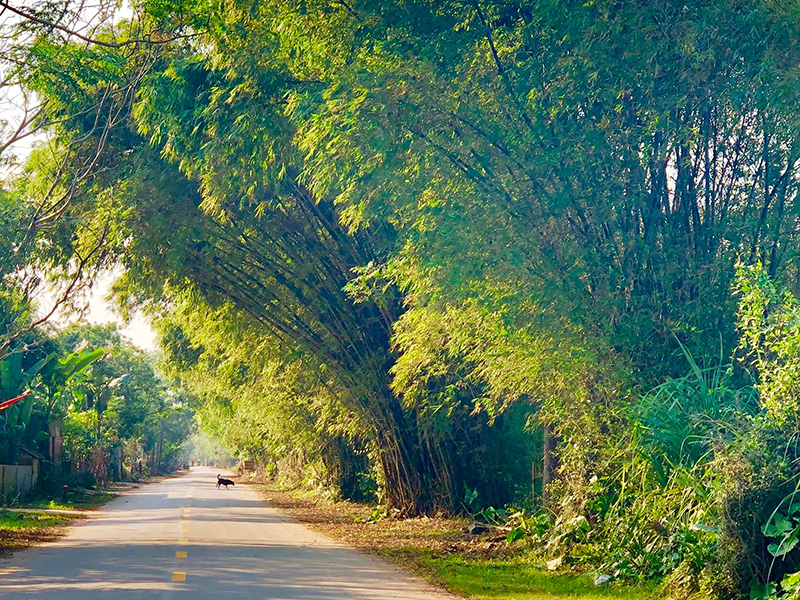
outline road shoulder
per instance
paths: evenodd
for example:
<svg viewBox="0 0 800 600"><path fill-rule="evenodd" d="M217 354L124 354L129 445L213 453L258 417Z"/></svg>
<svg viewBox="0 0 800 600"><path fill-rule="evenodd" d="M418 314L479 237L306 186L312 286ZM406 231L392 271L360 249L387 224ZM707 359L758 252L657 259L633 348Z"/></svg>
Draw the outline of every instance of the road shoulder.
<svg viewBox="0 0 800 600"><path fill-rule="evenodd" d="M366 505L348 502L333 502L295 490L289 491L269 485L251 483L265 501L278 510L328 537L364 552L384 559L408 574L421 577L445 592L459 597L483 600L650 600L659 597L653 588L594 586L592 574L548 571L527 547L507 544L504 533L474 536L467 533L469 519L439 516L404 519L381 518L381 512Z"/></svg>

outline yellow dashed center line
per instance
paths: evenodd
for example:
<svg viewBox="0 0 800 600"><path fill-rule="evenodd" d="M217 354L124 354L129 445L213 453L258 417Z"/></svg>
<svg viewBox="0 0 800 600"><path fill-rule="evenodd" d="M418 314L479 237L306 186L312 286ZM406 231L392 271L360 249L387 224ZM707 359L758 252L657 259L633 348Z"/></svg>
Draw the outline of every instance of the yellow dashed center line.
<svg viewBox="0 0 800 600"><path fill-rule="evenodd" d="M189 518L191 514L191 501L193 494L191 490L187 495L187 499L184 507L181 532L182 536L189 533ZM172 574L172 582L186 582L186 572L180 571L174 571ZM176 558L181 559L187 558L187 551L183 550L178 550L175 554ZM182 537L178 540L180 545L188 545L189 542L188 537Z"/></svg>

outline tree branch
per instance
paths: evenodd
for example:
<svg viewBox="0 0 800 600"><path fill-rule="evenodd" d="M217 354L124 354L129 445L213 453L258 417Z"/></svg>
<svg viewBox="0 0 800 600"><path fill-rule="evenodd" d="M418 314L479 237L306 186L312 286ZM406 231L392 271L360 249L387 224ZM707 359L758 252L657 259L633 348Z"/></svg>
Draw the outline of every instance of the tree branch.
<svg viewBox="0 0 800 600"><path fill-rule="evenodd" d="M89 37L69 28L54 22L49 21L33 14L12 6L5 0L0 0L0 7L8 10L29 21L37 23L63 32L90 44L110 48L122 48L128 46L137 44L158 45L167 44L180 39L184 39L196 37L203 34L205 32L198 32L187 34L179 35L164 39L142 38L133 38L119 42L108 42Z"/></svg>

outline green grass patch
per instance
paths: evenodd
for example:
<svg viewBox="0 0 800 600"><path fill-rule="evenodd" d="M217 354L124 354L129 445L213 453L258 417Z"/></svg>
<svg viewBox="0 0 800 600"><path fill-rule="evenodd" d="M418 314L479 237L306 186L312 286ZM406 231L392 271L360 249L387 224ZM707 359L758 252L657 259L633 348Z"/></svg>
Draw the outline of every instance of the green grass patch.
<svg viewBox="0 0 800 600"><path fill-rule="evenodd" d="M77 519L82 518L81 514L66 514L39 512L27 512L23 509L46 510L84 510L96 508L115 496L111 492L100 490L74 490L66 502L45 497L35 498L11 509L0 508L0 556L5 557L15 551L42 543L52 542L64 534L64 526Z"/></svg>
<svg viewBox="0 0 800 600"><path fill-rule="evenodd" d="M473 559L458 555L437 556L428 552L421 552L416 549L400 549L396 550L383 550L380 554L388 558L392 558L416 571L423 573L455 593L481 600L653 600L660 597L655 586L624 586L616 585L594 586L592 575L580 575L549 572L522 556L509 559Z"/></svg>
<svg viewBox="0 0 800 600"><path fill-rule="evenodd" d="M47 527L55 527L67 524L71 519L68 517L60 515L24 513L20 513L4 510L0 510L0 532L16 532L31 529L39 529Z"/></svg>
<svg viewBox="0 0 800 600"><path fill-rule="evenodd" d="M21 507L27 508L66 510L84 510L96 508L111 500L115 495L110 492L99 490L85 490L80 489L71 491L66 502L59 499L41 498L36 498L22 504Z"/></svg>
<svg viewBox="0 0 800 600"><path fill-rule="evenodd" d="M14 551L32 546L40 543L53 541L59 537L64 525L68 524L74 517L64 515L42 514L22 513L0 509L0 556L5 557Z"/></svg>

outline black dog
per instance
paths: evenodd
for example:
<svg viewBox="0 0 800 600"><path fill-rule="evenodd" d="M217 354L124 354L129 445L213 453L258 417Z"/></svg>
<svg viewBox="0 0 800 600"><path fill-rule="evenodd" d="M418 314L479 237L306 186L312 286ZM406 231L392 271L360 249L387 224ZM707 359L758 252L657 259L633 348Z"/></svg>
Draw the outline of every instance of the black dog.
<svg viewBox="0 0 800 600"><path fill-rule="evenodd" d="M217 482L216 486L218 489L222 485L224 485L228 490L228 486L231 485L235 486L235 484L232 480L224 478L222 478L218 473L217 478Z"/></svg>

